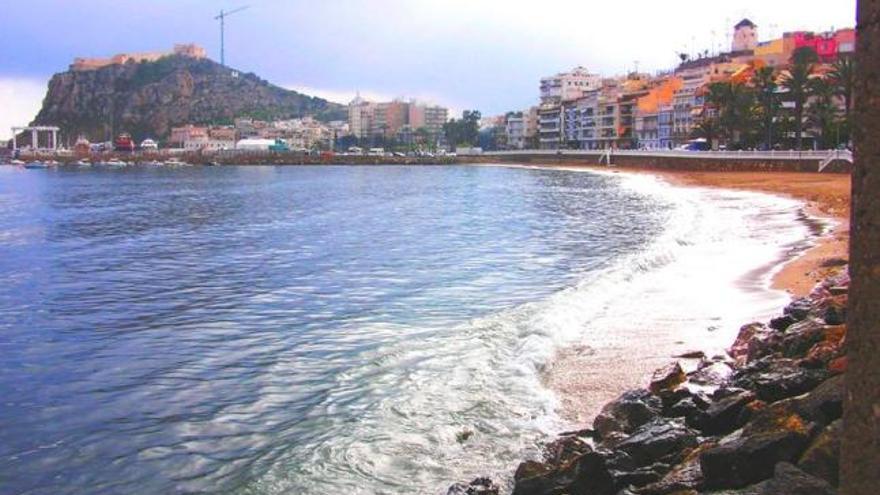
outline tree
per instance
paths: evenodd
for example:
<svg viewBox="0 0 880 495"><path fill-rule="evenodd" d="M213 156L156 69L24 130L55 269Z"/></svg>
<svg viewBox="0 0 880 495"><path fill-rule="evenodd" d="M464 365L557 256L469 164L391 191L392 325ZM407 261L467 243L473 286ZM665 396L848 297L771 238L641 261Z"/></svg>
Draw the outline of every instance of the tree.
<svg viewBox="0 0 880 495"><path fill-rule="evenodd" d="M741 146L748 140L752 128L751 121L753 117L754 97L753 91L744 84L736 82L729 81L711 83L708 87L705 100L709 110L717 115L717 123L720 135Z"/></svg>
<svg viewBox="0 0 880 495"><path fill-rule="evenodd" d="M810 93L810 83L818 56L815 51L808 47L801 47L796 50L792 56L792 63L787 73L783 74L781 85L788 93L788 97L795 105L794 113L796 141L796 148L799 150L803 149L803 126L804 108Z"/></svg>
<svg viewBox="0 0 880 495"><path fill-rule="evenodd" d="M693 128L693 137L705 138L710 149L714 149L714 143L719 135L720 128L716 117L706 117Z"/></svg>
<svg viewBox="0 0 880 495"><path fill-rule="evenodd" d="M837 108L834 102L835 93L834 88L828 81L818 78L811 80L811 94L814 96L807 109L807 122L816 137L821 149L829 149L837 145L831 146L834 141L833 137L835 130L835 124L837 124Z"/></svg>
<svg viewBox="0 0 880 495"><path fill-rule="evenodd" d="M443 125L443 130L448 143L453 147L462 146L475 146L479 141L479 124L481 117L481 113L476 110L465 110L459 120L453 119Z"/></svg>
<svg viewBox="0 0 880 495"><path fill-rule="evenodd" d="M831 72L828 74L828 78L834 88L836 94L842 98L844 102L844 119L843 126L847 142L851 133L851 118L856 67L855 62L851 57L842 57L833 64Z"/></svg>
<svg viewBox="0 0 880 495"><path fill-rule="evenodd" d="M755 89L757 104L757 109L760 113L762 125L762 135L764 139L765 147L768 151L773 148L773 122L778 110L779 103L776 94L778 86L774 69L771 67L761 67L755 71L751 80L752 85Z"/></svg>
<svg viewBox="0 0 880 495"><path fill-rule="evenodd" d="M850 291L848 300L846 345L847 351L846 392L844 402L843 433L840 462L841 474L840 495L875 495L880 482L880 393L880 286L880 259L877 248L880 242L880 138L880 74L880 0L858 0L856 57L858 65L854 88L854 128L855 161L852 179L853 197L850 248Z"/></svg>

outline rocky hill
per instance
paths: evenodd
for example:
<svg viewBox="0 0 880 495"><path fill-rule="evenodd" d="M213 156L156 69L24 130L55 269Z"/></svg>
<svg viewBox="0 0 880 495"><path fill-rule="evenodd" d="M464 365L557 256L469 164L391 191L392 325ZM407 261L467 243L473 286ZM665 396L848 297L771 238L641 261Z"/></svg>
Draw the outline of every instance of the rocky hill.
<svg viewBox="0 0 880 495"><path fill-rule="evenodd" d="M130 132L137 141L147 137L163 139L168 136L172 127L187 124L229 124L234 118L247 116L262 119L294 118L311 115L322 120L345 119L346 115L342 105L281 88L271 84L250 73L241 73L210 60L171 56L155 62L131 63L110 66L90 71L67 71L53 76L41 109L32 125L60 125L63 135L71 139L81 135L96 141L110 139L115 133Z"/></svg>

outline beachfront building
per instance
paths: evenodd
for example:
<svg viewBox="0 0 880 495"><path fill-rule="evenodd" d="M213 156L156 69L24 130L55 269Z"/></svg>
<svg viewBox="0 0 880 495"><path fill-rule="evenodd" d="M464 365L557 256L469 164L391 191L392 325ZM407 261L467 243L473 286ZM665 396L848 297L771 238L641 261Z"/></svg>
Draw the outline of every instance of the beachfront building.
<svg viewBox="0 0 880 495"><path fill-rule="evenodd" d="M663 149L669 147L671 135L672 107L675 92L681 88L683 82L681 78L672 76L656 81L653 87L644 95L637 99L637 107L635 117L635 133L639 148L648 149Z"/></svg>
<svg viewBox="0 0 880 495"><path fill-rule="evenodd" d="M208 128L203 126L197 126L190 124L184 126L172 128L168 142L173 146L184 148L184 143L194 141L205 140L209 139Z"/></svg>
<svg viewBox="0 0 880 495"><path fill-rule="evenodd" d="M523 112L513 112L507 115L505 124L506 144L507 149L519 150L526 148L526 119Z"/></svg>
<svg viewBox="0 0 880 495"><path fill-rule="evenodd" d="M348 129L350 133L359 139L396 139L406 143L413 143L416 135L427 134L429 140L436 143L443 134L443 125L448 121L448 109L441 106L427 104L416 101L393 100L389 102L370 102L358 96L349 103Z"/></svg>
<svg viewBox="0 0 880 495"><path fill-rule="evenodd" d="M561 103L555 104L544 104L539 107L538 114L538 140L540 149L559 149L563 138L562 134L564 113L563 107Z"/></svg>
<svg viewBox="0 0 880 495"><path fill-rule="evenodd" d="M602 82L602 77L596 74L591 73L582 67L576 67L575 69L552 76L542 78L540 82L540 98L542 104L555 104L573 101L583 96L585 92L598 88Z"/></svg>

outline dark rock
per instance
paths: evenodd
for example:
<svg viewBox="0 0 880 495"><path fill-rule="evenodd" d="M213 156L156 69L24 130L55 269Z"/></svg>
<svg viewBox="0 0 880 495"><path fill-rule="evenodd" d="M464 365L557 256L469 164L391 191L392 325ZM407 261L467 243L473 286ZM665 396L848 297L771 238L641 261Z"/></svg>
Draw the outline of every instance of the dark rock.
<svg viewBox="0 0 880 495"><path fill-rule="evenodd" d="M703 483L703 477L699 459L699 451L695 451L686 459L680 464L674 467L660 480L644 487L638 490L639 494L644 495L664 495L672 493L681 493L690 490L697 490L701 488ZM707 445L706 447L700 446L697 450L707 448L712 445Z"/></svg>
<svg viewBox="0 0 880 495"><path fill-rule="evenodd" d="M783 331L793 324L797 321L792 317L788 315L783 316L771 319L769 326L773 329Z"/></svg>
<svg viewBox="0 0 880 495"><path fill-rule="evenodd" d="M824 480L814 477L791 464L786 462L781 462L775 466L773 478L767 481L760 493L763 495L836 495L836 490Z"/></svg>
<svg viewBox="0 0 880 495"><path fill-rule="evenodd" d="M808 298L798 298L784 308L784 315L789 316L796 321L799 321L807 318L812 308L812 301Z"/></svg>
<svg viewBox="0 0 880 495"><path fill-rule="evenodd" d="M801 431L782 429L777 431L746 436L744 433L738 437L727 440L715 447L706 450L700 457L700 464L704 479L704 486L709 489L742 488L773 476L773 468L777 462L797 460L807 441Z"/></svg>
<svg viewBox="0 0 880 495"><path fill-rule="evenodd" d="M665 419L661 418L641 426L629 437L617 445L618 449L628 454L640 467L671 458L671 462L678 462L684 454L684 449L697 446L697 436L694 431L688 428L683 421L675 419Z"/></svg>
<svg viewBox="0 0 880 495"><path fill-rule="evenodd" d="M628 471L610 471L614 479L615 486L620 487L641 487L660 480L670 469L669 465L662 463L658 463L642 467Z"/></svg>
<svg viewBox="0 0 880 495"><path fill-rule="evenodd" d="M751 323L740 328L740 330L733 344L728 351L731 357L735 359L737 363L744 363L753 360L757 354L763 353L763 348L769 346L778 339L778 332L768 328L760 323Z"/></svg>
<svg viewBox="0 0 880 495"><path fill-rule="evenodd" d="M790 358L803 358L814 345L823 340L825 327L821 321L812 319L806 319L793 325L786 330L782 339L781 348L784 356Z"/></svg>
<svg viewBox="0 0 880 495"><path fill-rule="evenodd" d="M702 366L696 371L688 376L688 381L701 385L719 387L725 384L733 373L733 369L728 363L722 362L712 362Z"/></svg>
<svg viewBox="0 0 880 495"><path fill-rule="evenodd" d="M550 464L557 465L563 464L571 461L593 450L590 445L576 436L568 436L558 439L545 446L544 451L544 457L546 462Z"/></svg>
<svg viewBox="0 0 880 495"><path fill-rule="evenodd" d="M735 386L754 391L761 400L772 402L808 392L827 378L828 372L824 370L808 369L799 366L794 360L764 358L738 370L734 374L732 382Z"/></svg>
<svg viewBox="0 0 880 495"><path fill-rule="evenodd" d="M696 350L698 351L691 351L680 354L674 357L685 359L702 359L706 357L705 353L702 351Z"/></svg>
<svg viewBox="0 0 880 495"><path fill-rule="evenodd" d="M451 486L447 492L447 495L498 495L500 491L499 486L494 483L490 478L478 478L467 484L461 483L457 483Z"/></svg>
<svg viewBox="0 0 880 495"><path fill-rule="evenodd" d="M686 397L664 410L664 416L675 418L677 417L690 418L696 417L704 411L698 406L693 397Z"/></svg>
<svg viewBox="0 0 880 495"><path fill-rule="evenodd" d="M614 481L605 464L605 456L595 452L590 452L573 461L560 466L556 466L530 461L521 464L515 474L515 483L513 495L560 495L568 493L578 493L588 495L610 495L614 493Z"/></svg>
<svg viewBox="0 0 880 495"><path fill-rule="evenodd" d="M755 400L755 394L748 391L742 391L732 395L728 396L710 405L706 410L695 416L689 424L707 435L716 435L728 433L742 427L748 416L741 414L747 404Z"/></svg>
<svg viewBox="0 0 880 495"><path fill-rule="evenodd" d="M632 433L635 429L657 417L662 411L662 401L643 388L626 392L617 399L606 405L595 419L593 424L594 430L598 432L601 439L605 442L613 432L619 432L627 434Z"/></svg>
<svg viewBox="0 0 880 495"><path fill-rule="evenodd" d="M847 299L847 295L840 295L842 296L833 297L827 300L826 301L824 311L822 316L826 324L831 325L841 325L846 323Z"/></svg>
<svg viewBox="0 0 880 495"><path fill-rule="evenodd" d="M680 364L676 362L668 365L655 371L652 377L649 388L654 394L673 389L685 381L687 378Z"/></svg>
<svg viewBox="0 0 880 495"><path fill-rule="evenodd" d="M791 409L805 419L824 425L828 424L842 417L843 402L845 395L845 379L843 375L837 375L823 382L809 393L784 401L791 404Z"/></svg>
<svg viewBox="0 0 880 495"><path fill-rule="evenodd" d="M805 472L824 480L833 486L838 486L839 480L840 438L842 434L842 420L836 420L817 435L798 461L798 467Z"/></svg>

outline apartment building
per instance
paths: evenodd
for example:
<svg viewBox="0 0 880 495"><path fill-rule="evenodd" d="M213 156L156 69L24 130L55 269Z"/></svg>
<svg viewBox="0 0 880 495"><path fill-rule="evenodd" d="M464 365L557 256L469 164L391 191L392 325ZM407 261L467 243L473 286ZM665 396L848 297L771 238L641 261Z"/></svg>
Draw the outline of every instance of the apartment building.
<svg viewBox="0 0 880 495"><path fill-rule="evenodd" d="M602 77L596 74L592 74L582 67L576 67L575 69L552 76L542 78L540 82L540 96L542 104L555 104L573 101L583 96L585 92L598 88L602 83Z"/></svg>

